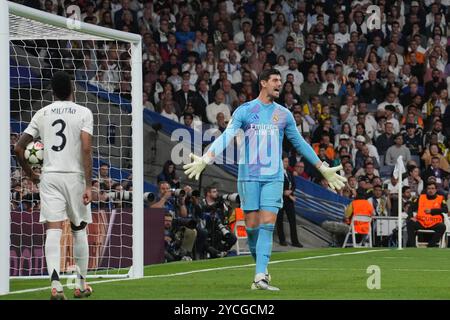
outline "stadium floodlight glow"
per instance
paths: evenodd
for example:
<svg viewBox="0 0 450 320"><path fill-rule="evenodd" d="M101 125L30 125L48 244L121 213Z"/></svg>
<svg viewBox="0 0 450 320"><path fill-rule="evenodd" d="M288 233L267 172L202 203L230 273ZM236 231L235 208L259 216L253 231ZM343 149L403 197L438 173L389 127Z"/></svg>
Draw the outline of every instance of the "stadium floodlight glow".
<svg viewBox="0 0 450 320"><path fill-rule="evenodd" d="M114 268L111 264L94 270L94 277L143 277L143 225L143 144L142 69L142 44L140 35L114 30L51 14L4 0L0 0L0 73L3 77L0 83L0 94L1 104L5 110L0 118L0 127L11 129L14 121L22 131L26 128L26 123L37 110L52 102L51 93L49 89L49 79L55 71L64 70L72 74L75 80L75 102L91 109L94 114L93 156L97 163L106 163L122 172L132 169L133 198L131 203L132 209L128 214L130 223L126 225L112 226L113 219L123 224L123 216L118 214L103 217L105 237L103 245L111 244L110 235L115 230L126 229L130 239L126 244L131 252L130 257L114 256L115 260L128 259L129 265L128 274L124 273L124 268ZM0 151L1 159L0 180L3 184L0 200L1 209L0 232L0 256L10 257L14 236L19 235L11 232L13 223L11 205L13 199L8 191L11 190L11 154L9 135L3 133L0 137ZM43 250L39 251L41 256L36 258L36 252L32 252L29 259L0 259L0 294L7 294L9 290L10 271L15 269L15 263L19 263L19 269L25 262L31 265L33 258L42 261ZM110 50L117 54L117 78L108 78L111 73L108 67ZM42 264L29 274L17 272L19 277L47 277ZM81 79L78 75L80 64L85 74L95 74L94 81L89 77ZM111 126L117 128L118 134L112 142L109 135ZM125 92L132 97L131 105L122 99ZM88 67L85 60L86 55L94 59L94 63ZM98 247L100 254L96 258L101 258L107 249ZM97 75L108 75L101 82ZM122 252L122 248L118 248L116 252ZM43 241L43 235L38 241Z"/></svg>

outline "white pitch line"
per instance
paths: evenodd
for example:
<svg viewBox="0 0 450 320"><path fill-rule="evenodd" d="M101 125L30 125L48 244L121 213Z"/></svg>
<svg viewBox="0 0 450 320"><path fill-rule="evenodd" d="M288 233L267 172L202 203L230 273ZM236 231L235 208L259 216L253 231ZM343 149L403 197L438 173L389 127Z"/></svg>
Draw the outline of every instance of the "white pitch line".
<svg viewBox="0 0 450 320"><path fill-rule="evenodd" d="M175 273L171 274L151 275L145 276L142 278L134 279L136 278L127 278L115 279L99 281L89 282L89 284L93 284L110 283L122 281L138 280L150 278L159 278L179 276L191 274L207 272L212 271L218 271L230 269L242 268L251 267L255 266L254 262L253 264L249 264L233 266L222 267L203 269ZM268 263L270 264L275 264L287 262L291 262L324 258L351 255L370 253L376 252L387 251L392 249L379 249L377 250L369 250L352 252L344 253L340 253L325 255L313 256L300 258L281 260L277 260ZM52 289L48 286L39 288L29 289L14 291L7 294L7 295L11 295L35 292ZM63 287L67 287L67 285L63 285Z"/></svg>

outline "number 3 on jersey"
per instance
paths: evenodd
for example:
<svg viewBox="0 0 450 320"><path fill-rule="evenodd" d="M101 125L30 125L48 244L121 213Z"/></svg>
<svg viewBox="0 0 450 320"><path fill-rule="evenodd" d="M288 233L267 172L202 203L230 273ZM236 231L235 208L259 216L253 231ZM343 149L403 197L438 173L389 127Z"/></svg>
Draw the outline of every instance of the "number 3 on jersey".
<svg viewBox="0 0 450 320"><path fill-rule="evenodd" d="M52 127L54 127L59 124L60 126L61 124L60 130L56 132L56 136L59 136L62 140L60 145L58 146L54 145L50 148L54 151L58 152L63 150L66 144L67 140L67 139L63 132L66 127L66 124L64 120L60 119L57 120L56 120L52 123Z"/></svg>

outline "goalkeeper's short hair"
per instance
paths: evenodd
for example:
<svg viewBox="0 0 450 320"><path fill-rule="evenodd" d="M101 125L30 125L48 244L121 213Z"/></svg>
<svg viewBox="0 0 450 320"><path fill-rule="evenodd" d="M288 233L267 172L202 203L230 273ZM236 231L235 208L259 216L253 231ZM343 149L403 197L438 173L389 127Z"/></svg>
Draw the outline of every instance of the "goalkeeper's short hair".
<svg viewBox="0 0 450 320"><path fill-rule="evenodd" d="M66 72L62 71L57 71L59 72L54 73L52 78L51 81L51 85L53 93L53 95L57 98L62 101L67 101L70 96L71 95L73 90L72 83L70 75Z"/></svg>

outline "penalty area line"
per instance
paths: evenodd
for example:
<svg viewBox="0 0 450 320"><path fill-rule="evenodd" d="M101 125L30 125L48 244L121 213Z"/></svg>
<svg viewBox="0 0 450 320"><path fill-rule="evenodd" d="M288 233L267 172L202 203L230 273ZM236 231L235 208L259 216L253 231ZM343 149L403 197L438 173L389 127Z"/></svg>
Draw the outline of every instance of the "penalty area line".
<svg viewBox="0 0 450 320"><path fill-rule="evenodd" d="M142 279L159 278L172 277L214 271L219 271L231 269L252 267L256 265L254 263L250 264L240 265L221 267L211 268L204 269L194 270L183 272L179 272L170 274L150 275L145 276L142 278L125 278L105 280L89 282L89 284L94 284L111 283L123 281L141 280ZM305 257L282 260L278 260L269 262L269 264L277 264L287 262L291 262L309 260L342 256L362 254L378 252L387 251L391 249L378 249L376 250L368 250L352 252L330 254ZM36 292L45 290L49 290L51 289L50 285L45 287L27 289L9 292L7 295L13 295ZM62 286L67 288L67 284Z"/></svg>

